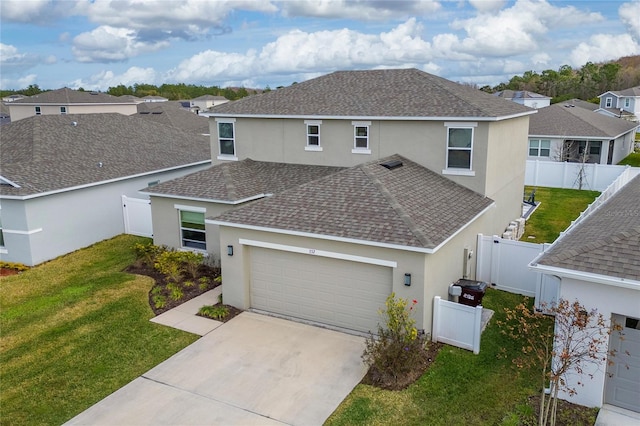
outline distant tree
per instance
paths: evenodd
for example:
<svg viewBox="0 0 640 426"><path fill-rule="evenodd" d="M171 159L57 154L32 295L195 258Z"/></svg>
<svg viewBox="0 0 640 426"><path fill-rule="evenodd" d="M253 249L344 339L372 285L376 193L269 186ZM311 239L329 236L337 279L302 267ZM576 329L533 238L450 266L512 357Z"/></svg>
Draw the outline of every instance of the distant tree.
<svg viewBox="0 0 640 426"><path fill-rule="evenodd" d="M23 91L21 93L27 96L32 96L43 92L37 84L31 84Z"/></svg>

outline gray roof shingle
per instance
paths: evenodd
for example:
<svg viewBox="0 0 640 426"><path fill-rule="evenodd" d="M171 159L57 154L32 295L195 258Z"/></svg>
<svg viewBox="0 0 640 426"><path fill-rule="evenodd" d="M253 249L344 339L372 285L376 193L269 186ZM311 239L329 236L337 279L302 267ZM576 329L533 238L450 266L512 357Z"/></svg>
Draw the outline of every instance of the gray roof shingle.
<svg viewBox="0 0 640 426"><path fill-rule="evenodd" d="M145 192L159 195L183 197L206 200L213 200L234 203L250 198L275 194L336 172L344 168L339 167L263 162L246 159L241 161L223 163L195 173L168 181L146 189Z"/></svg>
<svg viewBox="0 0 640 426"><path fill-rule="evenodd" d="M639 124L625 120L600 114L580 107L573 107L566 103L559 103L540 109L537 114L530 117L529 126L529 135L544 136L560 136L594 138L613 138L633 130Z"/></svg>
<svg viewBox="0 0 640 426"><path fill-rule="evenodd" d="M212 116L290 116L313 117L367 117L439 119L448 118L471 118L493 120L498 118L535 113L532 109L453 82L415 69L395 69L393 70L339 71L284 88L244 98L214 107L210 111Z"/></svg>
<svg viewBox="0 0 640 426"><path fill-rule="evenodd" d="M17 188L7 185L0 185L0 196L26 196L100 182L210 160L209 137L192 135L171 127L133 117L110 112L110 114L48 115L30 117L3 126L0 135L0 175L21 187Z"/></svg>
<svg viewBox="0 0 640 426"><path fill-rule="evenodd" d="M190 133L201 135L210 133L209 126L209 122L207 117L197 115L185 109L177 102L168 101L166 102L145 102L137 104L138 116L141 118L172 126Z"/></svg>
<svg viewBox="0 0 640 426"><path fill-rule="evenodd" d="M223 223L261 227L278 230L290 231L424 249L434 249L494 202L399 155L389 157L343 170L248 205L227 212L214 219ZM404 164L396 169L387 169L380 164L394 159Z"/></svg>
<svg viewBox="0 0 640 426"><path fill-rule="evenodd" d="M550 99L550 97L533 92L527 91L502 90L495 93L494 92L494 96L510 100L515 99Z"/></svg>
<svg viewBox="0 0 640 426"><path fill-rule="evenodd" d="M595 274L626 279L640 280L640 174L624 186L611 198L591 214L584 219L561 238L538 260L538 264Z"/></svg>
<svg viewBox="0 0 640 426"><path fill-rule="evenodd" d="M124 99L104 93L84 91L78 91L66 88L44 92L12 102L12 104L42 105L49 104L61 105L80 104L133 104L133 101Z"/></svg>

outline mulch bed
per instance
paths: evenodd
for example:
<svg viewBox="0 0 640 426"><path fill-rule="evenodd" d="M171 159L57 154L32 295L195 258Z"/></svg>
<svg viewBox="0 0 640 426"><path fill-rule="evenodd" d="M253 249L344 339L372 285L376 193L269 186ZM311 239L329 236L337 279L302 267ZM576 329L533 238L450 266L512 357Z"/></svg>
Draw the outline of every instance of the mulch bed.
<svg viewBox="0 0 640 426"><path fill-rule="evenodd" d="M230 305L223 305L221 306L226 306L228 309L228 314L222 319L214 319L223 323L227 322L236 316L243 312L243 311L237 308ZM203 315L197 314L197 316L200 316L206 318L211 319L210 317Z"/></svg>
<svg viewBox="0 0 640 426"><path fill-rule="evenodd" d="M0 276L7 276L16 275L20 272L14 269L4 268L0 268Z"/></svg>
<svg viewBox="0 0 640 426"><path fill-rule="evenodd" d="M441 343L436 343L429 341L426 346L421 352L419 359L414 368L405 376L391 376L382 374L375 368L370 368L362 380L361 383L388 390L403 390L420 378L428 369L435 359L439 351L444 345Z"/></svg>
<svg viewBox="0 0 640 426"><path fill-rule="evenodd" d="M598 408L591 408L575 404L562 400L558 400L558 404L556 420L556 426L592 425L594 424L598 413ZM537 421L540 410L540 395L538 395L529 397L528 402L535 414L535 417L532 416L531 422L527 422L526 424L537 425Z"/></svg>

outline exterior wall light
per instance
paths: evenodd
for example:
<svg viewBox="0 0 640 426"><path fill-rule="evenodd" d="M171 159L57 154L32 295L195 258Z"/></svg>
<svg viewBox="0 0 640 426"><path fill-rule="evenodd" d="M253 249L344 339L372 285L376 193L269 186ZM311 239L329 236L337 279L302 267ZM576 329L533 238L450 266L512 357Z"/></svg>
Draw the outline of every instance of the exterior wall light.
<svg viewBox="0 0 640 426"><path fill-rule="evenodd" d="M228 245L227 248L227 252L228 256L233 256L233 247L232 245Z"/></svg>
<svg viewBox="0 0 640 426"><path fill-rule="evenodd" d="M409 273L405 273L404 276L404 285L406 286L410 286L411 284L411 274Z"/></svg>

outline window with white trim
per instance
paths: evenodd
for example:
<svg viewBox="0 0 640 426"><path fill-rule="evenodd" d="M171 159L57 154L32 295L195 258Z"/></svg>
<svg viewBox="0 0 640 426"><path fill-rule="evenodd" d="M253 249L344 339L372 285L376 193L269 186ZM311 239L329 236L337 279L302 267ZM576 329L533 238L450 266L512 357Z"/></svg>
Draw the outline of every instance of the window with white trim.
<svg viewBox="0 0 640 426"><path fill-rule="evenodd" d="M66 106L61 106L60 109L60 114L65 115L63 114L67 114L67 110Z"/></svg>
<svg viewBox="0 0 640 426"><path fill-rule="evenodd" d="M364 153L371 154L369 143L370 129L371 122L355 122L355 121L351 123L354 127L354 147L351 153Z"/></svg>
<svg viewBox="0 0 640 426"><path fill-rule="evenodd" d="M306 130L306 145L305 150L312 151L322 151L321 145L320 130L321 120L305 120Z"/></svg>
<svg viewBox="0 0 640 426"><path fill-rule="evenodd" d="M608 108L612 108L613 102L613 98L611 97L607 97L605 100L605 107Z"/></svg>
<svg viewBox="0 0 640 426"><path fill-rule="evenodd" d="M625 108L629 108L631 103L630 100L630 98L625 98L624 102L624 106Z"/></svg>
<svg viewBox="0 0 640 426"><path fill-rule="evenodd" d="M221 119L217 119L218 131L219 152L219 156L225 158L225 157L230 158L228 157L236 158L235 135L235 119L229 119L225 120Z"/></svg>
<svg viewBox="0 0 640 426"><path fill-rule="evenodd" d="M35 115L41 115L41 107L39 106L35 106Z"/></svg>
<svg viewBox="0 0 640 426"><path fill-rule="evenodd" d="M199 211L183 210L179 210L181 243L181 247L200 250L206 250L205 212Z"/></svg>
<svg viewBox="0 0 640 426"><path fill-rule="evenodd" d="M550 157L550 140L532 139L529 142L529 156L542 157Z"/></svg>
<svg viewBox="0 0 640 426"><path fill-rule="evenodd" d="M451 126L447 126L447 149L446 168L451 169L472 170L472 159L474 127L458 127L456 124Z"/></svg>

